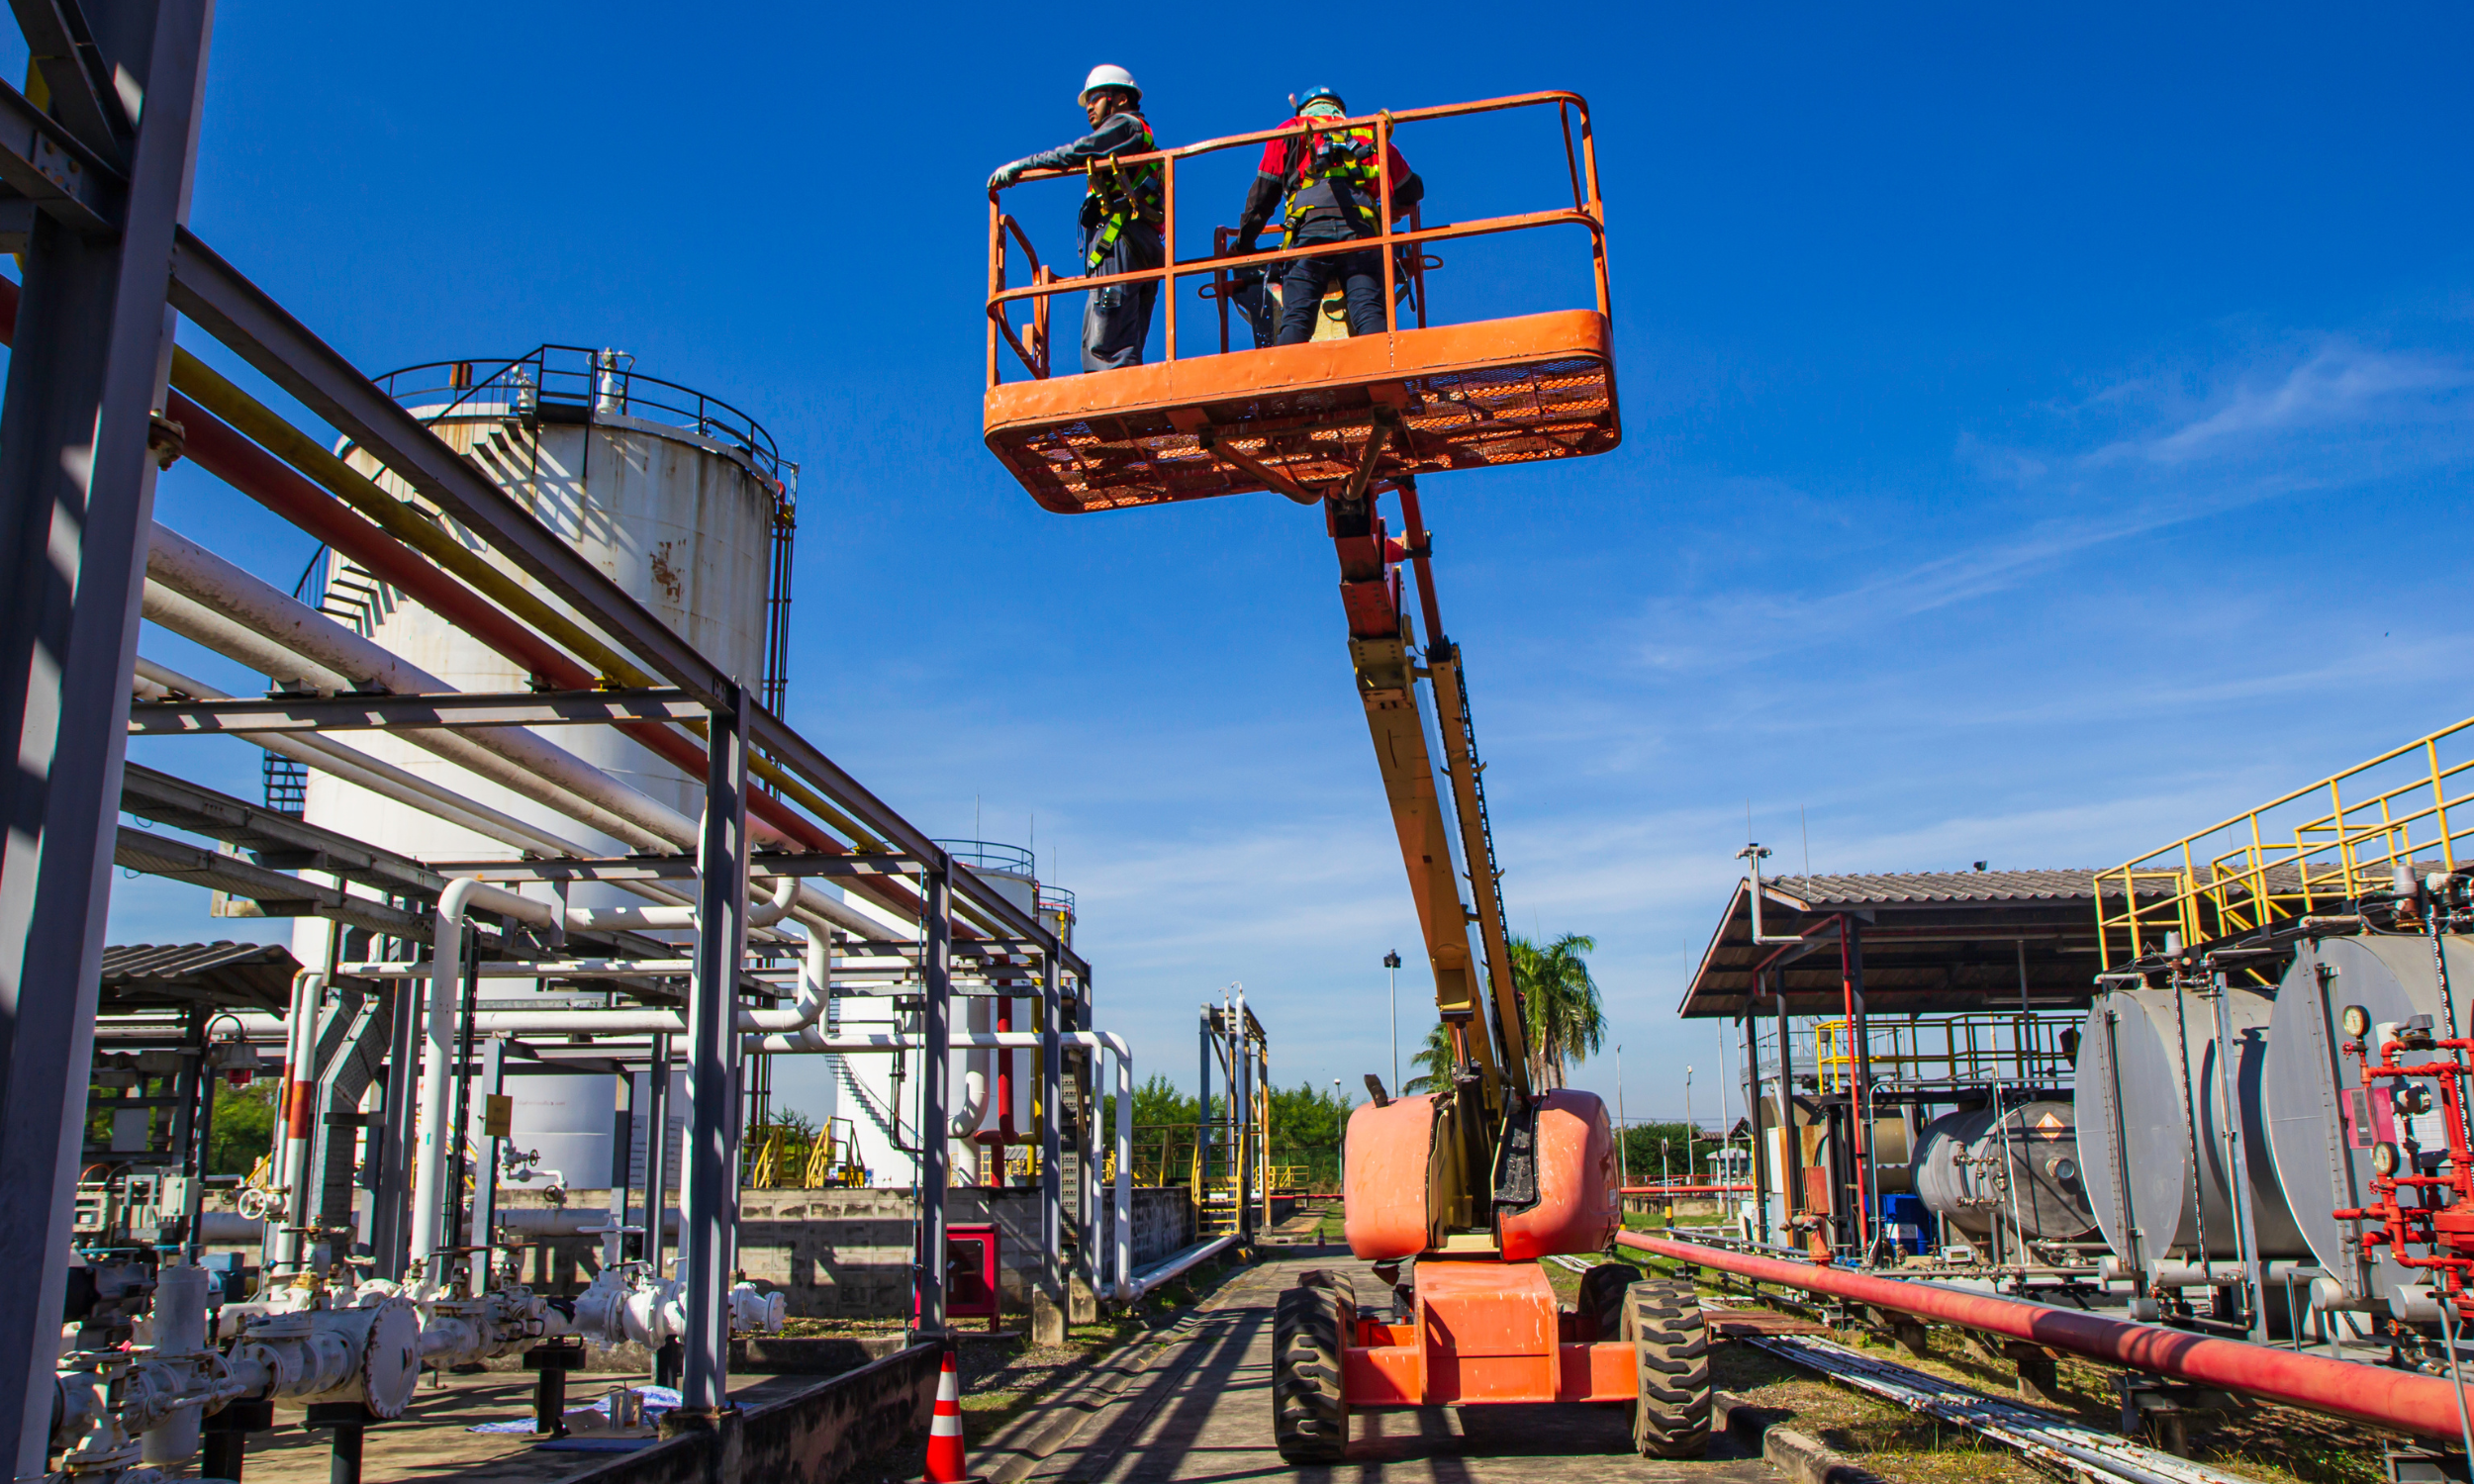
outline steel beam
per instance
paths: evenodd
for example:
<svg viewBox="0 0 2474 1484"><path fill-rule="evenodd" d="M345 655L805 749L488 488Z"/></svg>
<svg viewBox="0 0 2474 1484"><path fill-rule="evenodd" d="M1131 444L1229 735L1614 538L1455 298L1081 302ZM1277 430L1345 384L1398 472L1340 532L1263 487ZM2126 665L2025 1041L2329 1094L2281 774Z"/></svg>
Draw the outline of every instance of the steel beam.
<svg viewBox="0 0 2474 1484"><path fill-rule="evenodd" d="M415 939L428 932L428 919L382 901L266 868L251 861L120 825L112 854L116 865L170 880L176 880L258 902L269 916L324 916L391 936Z"/></svg>
<svg viewBox="0 0 2474 1484"><path fill-rule="evenodd" d="M931 842L931 866L924 882L922 971L925 978L919 1078L917 1250L916 1254L916 1334L922 1338L942 1338L946 1332L946 1192L949 1181L948 1112L950 1069L951 998L950 959L952 898L948 856Z"/></svg>
<svg viewBox="0 0 2474 1484"><path fill-rule="evenodd" d="M748 747L744 693L734 681L724 680L709 724L706 801L700 840L699 927L688 1010L691 1110L681 1239L682 1270L687 1280L687 1320L680 1404L690 1420L714 1417L727 1406L728 1293L738 1171L732 1136L738 1100L732 1077L737 974L746 947L746 793Z"/></svg>
<svg viewBox="0 0 2474 1484"><path fill-rule="evenodd" d="M127 164L134 109L123 99L113 67L106 61L76 0L11 0L11 7L28 46L31 61L49 94L51 115L89 149L118 166Z"/></svg>
<svg viewBox="0 0 2474 1484"><path fill-rule="evenodd" d="M130 708L130 735L191 735L284 733L411 727L443 728L600 724L676 721L702 717L705 708L676 689L510 694L279 696L260 699L134 702Z"/></svg>
<svg viewBox="0 0 2474 1484"><path fill-rule="evenodd" d="M91 238L110 237L120 231L126 211L125 184L119 172L17 91L0 82L0 181L34 203L37 209L75 234Z"/></svg>
<svg viewBox="0 0 2474 1484"><path fill-rule="evenodd" d="M183 231L172 249L173 303L181 312L403 479L408 485L567 602L582 618L633 653L651 670L706 705L721 705L732 681L592 562L457 453L338 353L204 243Z"/></svg>
<svg viewBox="0 0 2474 1484"><path fill-rule="evenodd" d="M1060 1117L1063 1086L1060 971L1054 956L1043 963L1041 982L1042 1008L1040 1060L1040 1094L1041 1182L1040 1221L1042 1282L1052 1302L1062 1308L1065 1302L1061 1257L1064 1230Z"/></svg>
<svg viewBox="0 0 2474 1484"><path fill-rule="evenodd" d="M80 237L49 217L30 229L21 308L0 417L0 730L10 758L0 772L0 1270L25 1277L0 1289L0 1456L20 1477L44 1474L63 1298L51 1276L68 1268L74 1179L82 1133L125 747L124 729L156 470L147 442L164 394L174 324L165 302L172 237L188 203L212 0L128 0L109 11L104 54L144 89L144 123L135 141L121 233L110 239Z"/></svg>

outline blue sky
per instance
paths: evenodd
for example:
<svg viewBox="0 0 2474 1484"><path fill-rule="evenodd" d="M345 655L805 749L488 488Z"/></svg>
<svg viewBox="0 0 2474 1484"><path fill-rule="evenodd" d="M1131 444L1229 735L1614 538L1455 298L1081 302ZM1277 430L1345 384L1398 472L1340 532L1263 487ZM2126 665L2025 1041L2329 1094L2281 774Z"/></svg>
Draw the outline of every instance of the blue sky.
<svg viewBox="0 0 2474 1484"><path fill-rule="evenodd" d="M978 443L986 171L1078 132L1073 93L1094 61L1132 67L1164 140L1266 128L1288 92L1329 81L1356 105L1404 107L1564 86L1591 99L1609 208L1626 444L1589 462L1435 479L1426 492L1448 623L1466 649L1515 926L1592 934L1632 1114L1679 1112L1686 1062L1703 1114L1721 1032L1670 1013L1753 827L1786 868L1842 871L2108 864L2472 711L2463 549L2474 373L2462 11L2092 8L2024 16L1950 5L1876 17L1818 7L1565 9L1526 33L1499 7L1425 6L1296 69L1223 13L1165 10L1130 42L1000 9L599 5L338 7L252 0L219 15L193 226L365 368L517 351L545 339L625 347L644 369L748 407L805 467L792 712L838 759L931 831L1037 842L1052 879L1079 891L1104 1008L1149 1064L1189 1078L1191 1007L1235 979L1265 1015L1284 1083L1386 1067L1380 955L1415 938L1347 667L1330 551L1316 516L1268 496L1082 519L1040 512ZM1428 182L1430 221L1552 199L1561 147L1510 123L1400 139ZM1578 256L1570 239L1446 251L1437 311L1469 319L1566 294ZM185 467L164 481L162 517L289 584L310 543ZM114 941L212 936L196 892L125 881ZM1020 195L1050 260L1069 255L1070 194ZM248 792L254 754L181 754ZM1246 171L1189 188L1233 220ZM1403 1041L1423 1032L1423 986L1403 978ZM1611 1051L1575 1078L1613 1093Z"/></svg>

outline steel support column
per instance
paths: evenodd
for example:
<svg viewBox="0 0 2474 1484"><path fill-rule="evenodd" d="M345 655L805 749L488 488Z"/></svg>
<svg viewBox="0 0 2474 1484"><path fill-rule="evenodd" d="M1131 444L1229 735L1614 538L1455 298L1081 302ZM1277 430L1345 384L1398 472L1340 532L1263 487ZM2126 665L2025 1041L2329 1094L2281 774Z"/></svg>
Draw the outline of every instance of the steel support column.
<svg viewBox="0 0 2474 1484"><path fill-rule="evenodd" d="M1869 1261L1870 1237L1878 1215L1873 1208L1878 1187L1874 1143L1866 1006L1863 976L1860 922L1852 915L1842 919L1851 1019L1851 1109L1856 1141L1852 1151L1856 1203L1855 1241L1860 1260Z"/></svg>
<svg viewBox="0 0 2474 1484"><path fill-rule="evenodd" d="M738 1096L732 1082L738 968L745 956L747 856L746 799L748 745L743 690L734 682L724 682L709 723L709 769L699 855L698 928L688 1009L691 1116L681 1236L682 1269L687 1279L687 1332L684 1337L680 1407L692 1418L714 1416L727 1406L728 1296L737 1175L736 1154L731 1145Z"/></svg>
<svg viewBox="0 0 2474 1484"><path fill-rule="evenodd" d="M1792 1066L1792 1030L1784 990L1773 976L1769 983L1775 1004L1778 1045L1778 1110L1781 1132L1781 1217L1790 1232L1794 1230L1803 1192L1800 1132L1797 1126Z"/></svg>
<svg viewBox="0 0 2474 1484"><path fill-rule="evenodd" d="M919 1081L918 1187L915 1330L921 1337L942 1337L946 1331L946 1206L950 1154L947 1131L950 1071L951 993L951 864L946 852L937 847L924 881L921 966L924 988Z"/></svg>
<svg viewBox="0 0 2474 1484"><path fill-rule="evenodd" d="M1040 1064L1040 1189L1041 1282L1051 1301L1062 1305L1064 1294L1062 1261L1063 1208L1061 1110L1063 1090L1062 1049L1060 1039L1062 1007L1059 955L1053 945L1042 955L1042 1034Z"/></svg>
<svg viewBox="0 0 2474 1484"><path fill-rule="evenodd" d="M164 394L174 325L166 304L173 235L188 203L213 0L128 0L95 13L98 61L129 80L144 101L118 236L79 237L48 214L29 224L23 296L0 420L0 730L10 757L0 776L0 1199L13 1218L0 1226L0 1269L24 1278L0 1289L0 1451L18 1476L44 1473L63 1300L55 1277L69 1266L70 1209L84 1118L114 833L125 756L124 732L156 470L147 442Z"/></svg>

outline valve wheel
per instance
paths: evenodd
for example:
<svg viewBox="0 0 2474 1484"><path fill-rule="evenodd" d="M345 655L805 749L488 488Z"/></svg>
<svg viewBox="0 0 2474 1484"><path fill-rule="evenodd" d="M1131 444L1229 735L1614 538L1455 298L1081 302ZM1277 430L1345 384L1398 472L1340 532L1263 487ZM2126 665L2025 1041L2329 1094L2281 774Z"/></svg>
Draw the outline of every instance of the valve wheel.
<svg viewBox="0 0 2474 1484"><path fill-rule="evenodd" d="M1582 1275L1577 1290L1576 1311L1587 1331L1583 1339L1596 1343L1615 1343L1623 1337L1622 1320L1627 1292L1631 1286L1643 1280L1643 1274L1637 1266L1627 1262L1608 1262L1591 1266Z"/></svg>
<svg viewBox="0 0 2474 1484"><path fill-rule="evenodd" d="M1707 1446L1711 1410L1711 1383L1704 1318L1696 1295L1689 1285L1665 1280L1644 1280L1626 1288L1622 1306L1622 1339L1633 1345L1636 1363L1637 1395L1632 1407L1635 1451L1644 1456L1671 1458L1698 1457Z"/></svg>
<svg viewBox="0 0 2474 1484"><path fill-rule="evenodd" d="M1342 1376L1343 1316L1354 1322L1356 1307L1353 1286L1345 1275L1317 1269L1302 1274L1297 1285L1281 1294L1274 1315L1274 1439L1283 1458L1293 1464L1335 1463L1343 1459L1350 1426Z"/></svg>

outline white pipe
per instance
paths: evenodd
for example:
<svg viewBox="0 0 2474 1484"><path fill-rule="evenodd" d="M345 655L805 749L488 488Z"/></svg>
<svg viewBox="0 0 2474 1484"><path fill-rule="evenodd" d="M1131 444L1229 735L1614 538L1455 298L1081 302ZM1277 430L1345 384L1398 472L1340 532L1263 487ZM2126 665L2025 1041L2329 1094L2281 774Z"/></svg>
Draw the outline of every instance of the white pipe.
<svg viewBox="0 0 2474 1484"><path fill-rule="evenodd" d="M608 1036L688 1033L682 1013L673 1010L537 1010L477 1012L474 1018L475 1034L519 1035L599 1033ZM796 1034L813 1025L824 1015L832 967L829 932L810 925L796 982L792 1010L737 1010L734 1029L743 1034ZM570 926L583 911L569 908L565 914Z"/></svg>
<svg viewBox="0 0 2474 1484"><path fill-rule="evenodd" d="M455 689L157 522L148 550L147 618L275 678L297 680L332 693L373 684L398 694L453 694ZM641 850L692 850L698 837L695 822L562 749L522 728L398 729L395 734L469 772ZM796 905L804 915L873 938L887 927L805 881L796 888ZM754 835L775 844L796 843L763 819L750 817Z"/></svg>
<svg viewBox="0 0 2474 1484"><path fill-rule="evenodd" d="M406 727L391 729L392 734L480 777L641 850L666 852L680 847L677 841L645 829L565 785L577 778L574 771L543 762L553 752L582 768L590 767L551 744L525 733L529 745L484 746L489 734L509 729L475 728L457 731ZM373 676L356 677L296 656L216 607L187 598L161 581L151 556L143 616L163 627L277 680L298 680L324 693L353 691L363 679L393 691ZM330 622L334 632L383 655L388 652ZM429 694L451 693L452 688L430 679L423 690ZM394 674L411 666L354 667ZM325 619L278 593L284 603ZM154 551L163 551L163 528L158 526Z"/></svg>
<svg viewBox="0 0 2474 1484"><path fill-rule="evenodd" d="M212 616L226 618L253 630L283 649L358 686L374 686L400 696L454 694L456 689L158 522L152 528L147 563L148 578L203 605ZM594 825L639 846L689 847L698 838L694 821L548 741L519 727L463 728L460 738L617 817L620 830Z"/></svg>
<svg viewBox="0 0 2474 1484"><path fill-rule="evenodd" d="M566 926L572 931L596 932L692 929L698 925L694 905L616 907L570 907L565 909ZM750 927L766 927L778 922L790 912L798 893L799 879L787 876L776 879L771 900L751 904L746 918Z"/></svg>
<svg viewBox="0 0 2474 1484"><path fill-rule="evenodd" d="M556 907L470 879L451 881L441 895L436 916L428 1006L427 1035L411 1242L411 1256L422 1265L423 1283L433 1291L441 1290L442 1209L448 1153L449 1099L453 1082L457 1002L462 973L464 917L474 906L555 931L561 927Z"/></svg>
<svg viewBox="0 0 2474 1484"><path fill-rule="evenodd" d="M301 1259L301 1226L306 1225L304 1206L315 1099L315 1015L327 981L325 974L305 969L295 974L287 1027L286 1063L279 1105L282 1116L279 1181L284 1192L283 1208L288 1218L275 1230L272 1254L275 1265L297 1269Z"/></svg>
<svg viewBox="0 0 2474 1484"><path fill-rule="evenodd" d="M967 1050L962 1105L949 1116L951 1138L968 1143L971 1183L977 1183L982 1170L982 1149L973 1137L979 1130L987 1114L993 1049L970 1045L967 1037L992 1031L992 1006L986 998L974 997L966 1007L966 1037L961 1043Z"/></svg>
<svg viewBox="0 0 2474 1484"><path fill-rule="evenodd" d="M1119 1285L1122 1302L1129 1302L1234 1246L1238 1239L1233 1233L1180 1252L1136 1275L1128 1283Z"/></svg>
<svg viewBox="0 0 2474 1484"><path fill-rule="evenodd" d="M326 737L302 733L268 733L251 737L252 744L520 850L548 855L592 856L595 852L580 843L565 840L399 767ZM234 696L141 656L136 660L134 689L148 699L183 697L200 700L227 700Z"/></svg>

